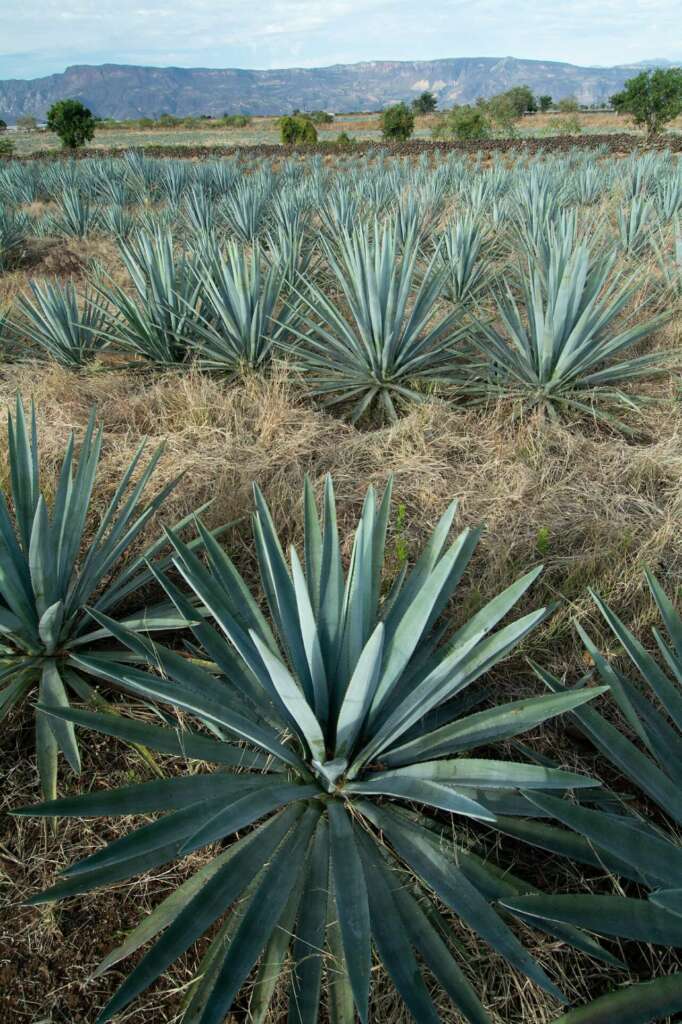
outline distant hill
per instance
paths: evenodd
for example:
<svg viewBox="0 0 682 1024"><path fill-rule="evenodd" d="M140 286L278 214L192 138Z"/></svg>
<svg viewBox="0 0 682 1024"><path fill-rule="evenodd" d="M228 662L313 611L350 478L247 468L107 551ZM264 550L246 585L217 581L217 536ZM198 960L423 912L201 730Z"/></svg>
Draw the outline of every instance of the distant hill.
<svg viewBox="0 0 682 1024"><path fill-rule="evenodd" d="M408 62L379 61L326 67L271 70L158 68L108 64L99 66L75 65L60 73L37 79L0 81L0 116L10 124L26 113L42 118L52 103L63 97L81 98L98 116L122 119L171 113L179 116L230 113L281 114L297 108L337 111L370 111L400 100L406 100L427 89L436 93L441 107L474 101L479 96L487 97L517 84L528 84L536 94L550 94L556 99L571 95L587 105L605 100L643 67L665 63L658 60L608 68L576 66L566 63L505 58L461 58Z"/></svg>

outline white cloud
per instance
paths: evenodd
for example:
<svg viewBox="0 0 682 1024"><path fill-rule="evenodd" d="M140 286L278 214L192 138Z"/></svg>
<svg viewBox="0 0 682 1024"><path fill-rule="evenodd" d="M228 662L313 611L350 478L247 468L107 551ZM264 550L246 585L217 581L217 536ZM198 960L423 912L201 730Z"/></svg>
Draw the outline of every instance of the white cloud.
<svg viewBox="0 0 682 1024"><path fill-rule="evenodd" d="M271 68L294 65L306 67L363 60L507 55L588 64L614 64L655 57L678 59L682 56L679 28L679 0L574 0L562 6L551 0L430 0L417 4L411 0L267 0L248 4L240 0L168 0L144 6L137 0L119 0L109 8L97 0L76 0L65 5L56 0L0 0L1 47L0 77L31 77L63 69L68 63L120 63L222 67L231 66Z"/></svg>

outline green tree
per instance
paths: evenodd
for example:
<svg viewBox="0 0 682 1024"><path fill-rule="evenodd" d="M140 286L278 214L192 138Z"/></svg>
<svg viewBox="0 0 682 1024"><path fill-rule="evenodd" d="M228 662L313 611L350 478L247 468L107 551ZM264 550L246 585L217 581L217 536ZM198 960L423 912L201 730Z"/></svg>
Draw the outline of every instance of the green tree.
<svg viewBox="0 0 682 1024"><path fill-rule="evenodd" d="M416 115L426 115L434 112L437 107L437 99L433 93L429 91L424 91L421 95L412 101L412 108Z"/></svg>
<svg viewBox="0 0 682 1024"><path fill-rule="evenodd" d="M540 111L544 113L548 111L552 106L553 101L551 96L546 94L538 96L538 103Z"/></svg>
<svg viewBox="0 0 682 1024"><path fill-rule="evenodd" d="M441 118L433 133L435 137L440 138L454 137L461 140L483 139L488 137L490 133L490 126L484 110L479 107L467 105L455 107Z"/></svg>
<svg viewBox="0 0 682 1024"><path fill-rule="evenodd" d="M280 130L281 140L283 144L295 145L306 144L314 144L318 141L317 131L312 121L307 117L303 115L284 116L280 120Z"/></svg>
<svg viewBox="0 0 682 1024"><path fill-rule="evenodd" d="M6 131L7 127L7 123L2 119L0 119L0 132L2 132Z"/></svg>
<svg viewBox="0 0 682 1024"><path fill-rule="evenodd" d="M565 97L558 101L557 108L563 113L574 113L578 111L579 105L575 97L569 96L570 97Z"/></svg>
<svg viewBox="0 0 682 1024"><path fill-rule="evenodd" d="M415 120L413 112L403 101L385 109L381 116L381 125L383 137L390 140L405 141L413 134Z"/></svg>
<svg viewBox="0 0 682 1024"><path fill-rule="evenodd" d="M65 99L55 102L48 112L47 121L47 129L58 135L64 148L76 149L94 137L96 123L91 111L78 100L74 99Z"/></svg>
<svg viewBox="0 0 682 1024"><path fill-rule="evenodd" d="M516 130L516 123L520 116L518 105L508 93L503 93L498 95L491 97L486 106L486 110L490 119L501 132L508 135L514 135Z"/></svg>
<svg viewBox="0 0 682 1024"><path fill-rule="evenodd" d="M17 118L17 127L23 130L33 130L37 128L37 120L35 116L31 115L23 115Z"/></svg>
<svg viewBox="0 0 682 1024"><path fill-rule="evenodd" d="M515 109L518 117L522 116L525 113L531 113L537 111L537 104L534 95L529 87L525 85L522 85L513 87L502 94Z"/></svg>
<svg viewBox="0 0 682 1024"><path fill-rule="evenodd" d="M618 114L630 114L637 125L644 125L649 137L659 134L667 123L671 121L682 112L682 68L661 69L644 71L626 82L623 90L611 97L611 103Z"/></svg>

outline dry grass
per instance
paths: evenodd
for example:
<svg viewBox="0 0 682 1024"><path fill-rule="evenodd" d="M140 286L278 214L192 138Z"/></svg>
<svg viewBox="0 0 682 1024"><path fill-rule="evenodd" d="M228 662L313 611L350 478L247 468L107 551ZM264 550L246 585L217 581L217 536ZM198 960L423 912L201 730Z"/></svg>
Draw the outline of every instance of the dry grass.
<svg viewBox="0 0 682 1024"><path fill-rule="evenodd" d="M168 443L157 484L183 470L185 477L164 515L169 521L211 497L214 503L207 518L212 524L245 516L251 505L251 481L263 487L285 541L301 541L300 489L306 471L320 488L325 472L333 472L343 530L347 538L368 482L383 486L390 472L395 476L395 502L406 507L405 541L414 555L449 500L460 499L459 527L484 523L486 531L451 616L456 620L542 558L547 569L529 601L561 600L559 612L523 649L557 671L578 672L583 662L570 625L573 614L586 618L600 635L585 589L593 584L640 633L652 621L652 607L642 587L642 567L649 564L674 591L681 579L682 412L670 393L661 409L649 412L639 444L593 431L511 421L495 410L468 414L435 402L416 409L395 426L360 432L303 402L283 370L267 381L253 376L233 385L193 373L90 372L76 375L47 364L1 369L0 406L11 403L15 390L36 400L46 474L55 474L68 430L83 430L91 404L97 402L106 440L95 511L104 502L142 435ZM0 926L0 977L6 982L0 1022L90 1022L122 976L117 970L93 982L88 977L117 936L150 909L206 852L147 878L46 908L20 910L17 901L51 883L56 871L122 830L120 823L64 822L54 834L40 820L4 818L1 842L4 921ZM539 990L512 972L459 925L456 932L467 947L467 968L497 1024L550 1024L558 1009ZM602 992L615 980L612 973L536 933L524 932L531 949L577 1003ZM28 710L4 727L4 810L33 801L37 796ZM146 774L147 768L117 744L98 738L88 741L82 780L62 779L62 789L111 786ZM132 1024L176 1021L181 997L178 990L189 982L198 954L191 953L123 1019ZM537 689L519 653L495 674L495 685L507 700ZM585 767L586 752L570 735L547 730L531 738L540 749L563 750L563 761ZM376 984L372 1021L409 1020L390 984ZM241 568L252 580L254 564L248 519L242 517L227 541ZM500 839L498 861L531 878L538 868L532 852ZM542 856L542 879L568 890L588 884L580 872ZM672 953L634 951L641 976L671 968ZM445 1023L458 1020L436 991Z"/></svg>
<svg viewBox="0 0 682 1024"><path fill-rule="evenodd" d="M257 584L249 520L252 481L264 490L285 545L302 541L301 490L306 472L320 493L325 473L333 473L346 552L368 483L382 488L391 474L394 479L394 509L404 506L404 527L391 522L388 571L397 569L402 545L413 558L450 500L459 499L458 527L485 525L480 545L448 614L455 624L539 561L546 569L525 602L526 609L557 600L559 609L492 675L493 693L506 701L540 691L525 662L526 655L572 679L586 667L572 621L577 616L607 651L613 645L590 601L588 586L596 589L640 636L648 638L656 614L642 576L645 565L653 569L673 596L682 587L682 408L677 377L663 377L643 389L658 403L644 408L634 439L612 434L588 422L562 425L511 417L503 408L469 410L435 400L414 408L395 425L359 430L314 407L283 366L268 377L247 376L234 383L186 370L134 372L102 367L75 374L50 363L0 364L0 409L12 404L16 391L36 402L45 480L55 479L68 431L82 432L93 404L105 429L105 447L92 512L92 528L143 434L152 447L163 439L167 448L155 477L157 488L181 472L185 477L163 510L169 523L210 499L213 504L204 517L209 525L235 521L225 541L247 581ZM123 975L118 969L93 982L91 972L117 940L208 855L206 851L140 880L50 906L29 910L20 901L52 883L58 870L129 828L129 822L62 822L55 834L41 820L12 818L3 812L38 799L29 707L3 726L0 846L0 1024L90 1024ZM465 967L497 1024L551 1024L559 1010L548 997L513 971L457 922L452 925L466 948ZM27 276L84 279L92 260L102 261L117 280L124 280L114 244L104 237L81 240L35 239L20 269L0 276L0 308L26 285ZM529 948L576 1004L628 980L536 932L522 929ZM564 891L616 884L505 839L487 836L486 846L498 863L538 884ZM81 779L62 776L61 791L104 787L146 777L149 769L119 743L88 736ZM121 1019L131 1024L177 1022L182 993L197 966L200 944ZM574 769L599 770L589 747L569 728L554 726L530 735L528 742ZM395 992L377 971L371 1021L401 1024L409 1019ZM680 966L673 952L631 946L624 952L642 979ZM663 350L681 347L682 322L678 317L646 344ZM444 1024L460 1024L457 1016L434 988ZM6 485L8 470L5 451L0 452L0 485ZM282 999L272 1013L272 1024L286 1018ZM474 843L484 835L471 829L462 838ZM167 771L183 770L176 760Z"/></svg>

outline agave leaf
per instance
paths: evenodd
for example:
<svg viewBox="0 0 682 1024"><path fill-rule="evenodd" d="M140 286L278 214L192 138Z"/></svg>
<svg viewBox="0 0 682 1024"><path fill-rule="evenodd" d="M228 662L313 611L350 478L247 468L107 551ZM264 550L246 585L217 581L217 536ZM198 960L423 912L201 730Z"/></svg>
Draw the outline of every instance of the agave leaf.
<svg viewBox="0 0 682 1024"><path fill-rule="evenodd" d="M652 1024L671 1014L679 1012L682 1008L682 972L669 977L659 978L653 981L639 983L601 997L589 1005L571 1011L557 1019L553 1024L611 1024L616 1020L621 1024Z"/></svg>

